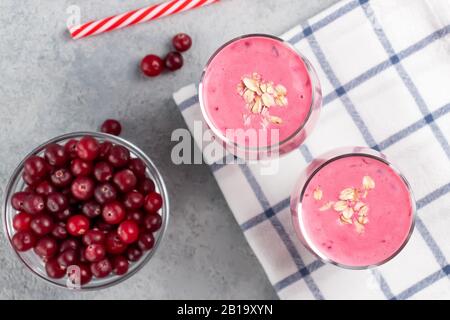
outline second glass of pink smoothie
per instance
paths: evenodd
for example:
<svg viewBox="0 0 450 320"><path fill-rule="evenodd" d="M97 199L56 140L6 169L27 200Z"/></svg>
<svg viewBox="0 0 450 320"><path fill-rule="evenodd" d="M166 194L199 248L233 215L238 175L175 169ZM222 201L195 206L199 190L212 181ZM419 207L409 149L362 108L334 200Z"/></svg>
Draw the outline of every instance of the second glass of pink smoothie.
<svg viewBox="0 0 450 320"><path fill-rule="evenodd" d="M211 58L204 71L199 88L199 99L204 119L214 134L232 154L245 159L257 159L276 156L287 153L301 145L313 128L318 118L322 99L321 88L317 75L309 61L292 46L281 39L270 35L247 35L230 41L220 48Z"/></svg>

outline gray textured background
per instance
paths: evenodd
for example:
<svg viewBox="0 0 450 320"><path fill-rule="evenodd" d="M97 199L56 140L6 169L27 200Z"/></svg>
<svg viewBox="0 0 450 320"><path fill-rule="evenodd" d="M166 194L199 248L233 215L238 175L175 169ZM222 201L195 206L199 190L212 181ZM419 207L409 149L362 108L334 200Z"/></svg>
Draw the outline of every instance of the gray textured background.
<svg viewBox="0 0 450 320"><path fill-rule="evenodd" d="M331 5L337 0L225 0L217 5L124 30L78 41L71 41L65 30L68 5L75 4L81 8L82 21L119 13L157 2L148 0L62 0L58 1L38 0L28 1L0 0L0 121L1 128L0 195L3 196L4 188L11 172L22 157L38 144L59 134L83 130L95 130L104 119L112 117L120 120L124 127L123 137L141 147L154 161L164 176L171 195L172 215L166 238L153 260L136 275L127 281L112 288L96 292L76 293L56 288L46 284L26 270L11 253L4 236L0 237L0 299L44 298L67 299L73 298L150 299L186 298L201 299L274 299L276 295L229 210L208 168L204 165L174 166L170 159L171 142L170 135L174 129L186 126L171 98L171 93L183 86L197 80L205 63L214 50L225 41L242 34L257 32L279 34ZM154 79L144 79L138 71L138 63L143 56L149 53L164 54L169 48L169 40L176 32L187 32L193 37L194 46L185 56L186 65L181 71Z"/></svg>

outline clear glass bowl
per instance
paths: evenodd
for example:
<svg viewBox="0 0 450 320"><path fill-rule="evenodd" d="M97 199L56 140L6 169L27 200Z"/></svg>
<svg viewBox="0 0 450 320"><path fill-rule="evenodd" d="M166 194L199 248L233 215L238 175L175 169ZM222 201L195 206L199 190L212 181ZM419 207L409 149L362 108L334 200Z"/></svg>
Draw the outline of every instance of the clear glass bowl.
<svg viewBox="0 0 450 320"><path fill-rule="evenodd" d="M319 117L322 104L322 94L321 85L317 73L309 60L305 57L293 46L288 42L276 36L265 34L248 34L236 38L227 42L218 49L210 58L203 71L199 85L199 102L204 120L215 136L229 152L242 159L247 160L253 160L269 158L275 158L279 156L284 155L297 148L302 144L311 133L315 126ZM225 48L237 41L253 37L263 37L278 41L296 53L303 62L307 70L311 82L312 98L308 113L305 120L300 124L293 134L278 143L267 146L255 147L243 146L230 139L219 129L214 125L214 121L211 119L203 97L205 84L204 83L207 72L214 58Z"/></svg>
<svg viewBox="0 0 450 320"><path fill-rule="evenodd" d="M153 256L159 247L168 224L169 214L169 199L167 190L164 182L159 172L151 160L146 154L133 144L121 138L109 134L94 132L75 132L56 137L44 143L33 150L22 160L14 171L7 185L3 202L3 218L5 233L11 246L11 249L27 268L40 278L59 287L84 290L93 290L105 288L119 283L129 278L140 270ZM25 160L33 155L42 155L47 145L54 143L62 144L71 139L79 139L85 135L94 136L99 142L108 141L114 144L123 146L129 149L132 157L142 159L147 167L147 174L155 183L157 192L160 193L163 199L163 205L160 211L162 219L162 225L159 231L154 233L155 239L155 244L153 249L145 252L139 261L130 263L129 271L123 276L111 275L101 279L94 278L87 284L77 288L67 281L67 277L60 279L53 279L48 277L45 270L45 265L41 259L31 250L24 252L17 252L12 246L11 239L15 232L13 225L13 218L17 211L11 206L11 198L15 192L23 190L25 185L22 179L23 168Z"/></svg>
<svg viewBox="0 0 450 320"><path fill-rule="evenodd" d="M385 155L375 150L365 147L342 147L330 151L318 157L308 165L299 177L291 195L290 204L293 225L297 236L304 246L313 254L322 261L326 263L330 263L346 269L366 269L378 266L387 262L396 256L406 245L414 229L416 213L416 204L412 190L404 175L399 171ZM362 156L372 158L382 162L389 166L403 181L409 194L410 204L410 210L412 219L409 231L404 240L397 250L385 259L372 265L358 266L351 266L340 263L333 260L320 250L317 247L310 238L304 224L302 214L302 210L303 197L309 183L316 173L328 164L334 161L349 156Z"/></svg>

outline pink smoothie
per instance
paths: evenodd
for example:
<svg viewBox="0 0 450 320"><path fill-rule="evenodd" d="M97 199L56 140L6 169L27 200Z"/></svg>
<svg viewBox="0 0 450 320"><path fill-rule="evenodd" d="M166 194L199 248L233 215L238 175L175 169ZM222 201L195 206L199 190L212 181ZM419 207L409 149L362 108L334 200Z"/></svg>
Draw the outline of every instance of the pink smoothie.
<svg viewBox="0 0 450 320"><path fill-rule="evenodd" d="M269 139L264 143L259 143L259 146L274 145L289 138L301 128L307 119L310 112L312 96L311 81L304 62L297 52L288 45L279 40L263 36L253 36L233 41L224 47L216 54L207 67L202 83L202 93L201 97L207 117L215 128L225 136L227 129L257 129L259 134L264 133ZM255 73L259 74L262 81L271 83L275 86L282 85L286 90L286 106L275 105L269 108L270 115L281 119L283 123L264 122L263 115L252 113L246 105L246 101L237 91L237 87L244 77L250 77ZM271 141L270 130L279 130L279 141ZM258 145L250 141L247 146L252 147ZM235 137L233 142L240 141Z"/></svg>
<svg viewBox="0 0 450 320"><path fill-rule="evenodd" d="M379 264L394 255L402 246L408 238L413 221L413 212L409 190L402 178L391 168L383 162L372 157L356 156L346 156L330 162L320 169L310 180L305 190L302 202L301 218L303 222L303 230L311 245L312 249L331 260L345 266L361 267ZM358 197L335 204L340 201L341 192L350 188L359 190L349 195ZM352 208L353 216L348 220L340 220L344 211L336 211L343 209L342 205L347 208ZM363 177L368 177L365 186L363 184ZM344 192L344 198L350 194ZM364 205L367 209L361 210ZM373 181L373 184L367 183Z"/></svg>

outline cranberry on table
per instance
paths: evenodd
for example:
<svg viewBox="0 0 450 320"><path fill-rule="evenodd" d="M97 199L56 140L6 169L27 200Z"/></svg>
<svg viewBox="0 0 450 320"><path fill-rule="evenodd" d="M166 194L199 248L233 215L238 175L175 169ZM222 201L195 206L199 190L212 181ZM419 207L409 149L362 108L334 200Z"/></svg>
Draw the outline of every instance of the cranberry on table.
<svg viewBox="0 0 450 320"><path fill-rule="evenodd" d="M33 215L30 214L25 212L20 212L13 217L13 228L17 231L26 231L30 230L30 225L33 218Z"/></svg>
<svg viewBox="0 0 450 320"><path fill-rule="evenodd" d="M54 259L47 261L45 267L47 275L51 278L55 279L59 279L65 276L66 273L64 268L61 266L59 264L56 260L57 259Z"/></svg>
<svg viewBox="0 0 450 320"><path fill-rule="evenodd" d="M82 207L82 213L88 217L89 218L94 218L100 215L101 215L102 210L101 205L94 201L91 201L84 203Z"/></svg>
<svg viewBox="0 0 450 320"><path fill-rule="evenodd" d="M95 199L98 203L103 205L116 199L117 197L117 192L115 187L110 183L104 183L97 186L94 191L94 195Z"/></svg>
<svg viewBox="0 0 450 320"><path fill-rule="evenodd" d="M70 139L72 140L67 141L64 147L66 154L70 159L73 159L77 157L77 148L78 140L74 139Z"/></svg>
<svg viewBox="0 0 450 320"><path fill-rule="evenodd" d="M113 168L109 163L105 162L99 162L95 164L94 171L94 176L97 181L102 182L106 182L112 179L113 177L113 173L114 169Z"/></svg>
<svg viewBox="0 0 450 320"><path fill-rule="evenodd" d="M136 191L130 191L125 195L123 203L127 209L139 209L143 206L144 202L144 196L140 193Z"/></svg>
<svg viewBox="0 0 450 320"><path fill-rule="evenodd" d="M141 64L141 70L143 74L149 77L155 77L161 74L164 69L164 61L159 57L155 55L147 55L142 59Z"/></svg>
<svg viewBox="0 0 450 320"><path fill-rule="evenodd" d="M74 215L69 218L67 222L66 228L67 228L68 233L74 236L80 236L84 234L89 230L90 222L88 218L86 216L82 215Z"/></svg>
<svg viewBox="0 0 450 320"><path fill-rule="evenodd" d="M47 196L52 193L55 192L56 192L56 188L48 181L44 180L38 184L35 190L37 194L45 196Z"/></svg>
<svg viewBox="0 0 450 320"><path fill-rule="evenodd" d="M81 159L91 161L96 159L98 155L100 150L100 146L98 141L94 138L90 136L86 136L82 138L81 138L76 147L77 152L77 156Z"/></svg>
<svg viewBox="0 0 450 320"><path fill-rule="evenodd" d="M125 218L126 214L126 210L125 208L120 202L116 201L113 201L108 203L103 207L102 214L104 221L110 224L119 224Z"/></svg>
<svg viewBox="0 0 450 320"><path fill-rule="evenodd" d="M100 144L100 148L98 158L103 160L107 158L113 145L112 143L108 141L105 141Z"/></svg>
<svg viewBox="0 0 450 320"><path fill-rule="evenodd" d="M143 253L141 249L135 244L130 246L129 246L126 251L126 256L129 261L134 262L138 261L141 257Z"/></svg>
<svg viewBox="0 0 450 320"><path fill-rule="evenodd" d="M149 231L154 232L160 229L160 228L162 224L162 219L160 215L156 213L151 213L153 214L148 214L144 219L144 228L148 230Z"/></svg>
<svg viewBox="0 0 450 320"><path fill-rule="evenodd" d="M104 121L100 128L101 132L117 136L119 136L122 130L122 126L121 126L120 122L114 119L108 119Z"/></svg>
<svg viewBox="0 0 450 320"><path fill-rule="evenodd" d="M95 184L93 179L89 177L77 177L73 182L71 186L71 191L73 196L78 199L80 200L84 200L85 201L91 199L94 194L94 192Z"/></svg>
<svg viewBox="0 0 450 320"><path fill-rule="evenodd" d="M83 235L82 240L85 245L98 244L103 244L105 241L106 236L104 232L100 230L96 229L92 229L88 231Z"/></svg>
<svg viewBox="0 0 450 320"><path fill-rule="evenodd" d="M192 45L192 40L190 36L184 33L180 33L176 35L175 35L172 40L172 43L175 49L180 52L184 52L190 49Z"/></svg>
<svg viewBox="0 0 450 320"><path fill-rule="evenodd" d="M92 163L88 161L77 158L71 161L71 171L74 176L86 176L90 175L93 169Z"/></svg>
<svg viewBox="0 0 450 320"><path fill-rule="evenodd" d="M140 233L137 244L140 249L144 251L147 251L152 249L154 245L155 241L154 237L152 232L145 232L141 234Z"/></svg>
<svg viewBox="0 0 450 320"><path fill-rule="evenodd" d="M112 260L113 272L117 275L123 275L127 273L128 272L129 264L128 260L124 257L119 255L117 256L115 256Z"/></svg>
<svg viewBox="0 0 450 320"><path fill-rule="evenodd" d="M147 168L143 160L142 160L138 158L134 158L129 161L129 165L128 167L138 178L142 178L145 176L146 172L146 168Z"/></svg>
<svg viewBox="0 0 450 320"><path fill-rule="evenodd" d="M23 206L23 210L28 213L33 214L37 214L43 212L45 209L45 204L44 197L41 196L37 194L29 194L24 200Z"/></svg>
<svg viewBox="0 0 450 320"><path fill-rule="evenodd" d="M170 70L173 71L175 71L179 69L183 66L184 61L182 56L179 52L175 52L175 51L167 54L167 55L165 58L165 67Z"/></svg>
<svg viewBox="0 0 450 320"><path fill-rule="evenodd" d="M105 258L97 262L94 262L90 265L90 269L93 275L98 278L103 278L109 275L112 271L112 265L108 258Z"/></svg>
<svg viewBox="0 0 450 320"><path fill-rule="evenodd" d="M51 174L50 178L53 185L57 187L62 188L67 186L71 183L72 179L72 175L69 170L64 168L60 168Z"/></svg>
<svg viewBox="0 0 450 320"><path fill-rule="evenodd" d="M46 200L46 207L48 211L52 213L56 213L64 210L68 208L69 202L67 198L64 194L57 192L56 192L49 194Z"/></svg>
<svg viewBox="0 0 450 320"><path fill-rule="evenodd" d="M78 251L74 249L67 249L59 254L57 258L58 263L61 267L66 268L69 266L74 265L79 261L78 255Z"/></svg>
<svg viewBox="0 0 450 320"><path fill-rule="evenodd" d="M162 206L162 202L163 204L162 198L160 194L155 192L150 192L145 198L144 202L144 206L145 210L149 213L156 213Z"/></svg>
<svg viewBox="0 0 450 320"><path fill-rule="evenodd" d="M126 148L122 146L118 145L114 145L111 149L107 158L109 163L114 167L118 168L123 167L127 165L130 159L130 151Z"/></svg>
<svg viewBox="0 0 450 320"><path fill-rule="evenodd" d="M44 156L48 163L52 166L60 167L64 165L66 165L65 164L67 160L67 155L64 147L56 143L55 143L48 145L45 150Z"/></svg>
<svg viewBox="0 0 450 320"><path fill-rule="evenodd" d="M54 224L53 220L49 215L45 214L41 214L32 219L30 226L31 230L38 236L43 236L50 233L53 229L54 228Z"/></svg>
<svg viewBox="0 0 450 320"><path fill-rule="evenodd" d="M113 180L115 184L121 192L125 193L132 190L136 185L137 183L137 179L133 172L134 171L128 170L130 169L125 169L118 172L114 175Z"/></svg>
<svg viewBox="0 0 450 320"><path fill-rule="evenodd" d="M127 249L127 245L123 242L115 231L111 231L106 235L105 244L106 251L110 254L116 255L121 254Z"/></svg>
<svg viewBox="0 0 450 320"><path fill-rule="evenodd" d="M67 275L71 283L75 285L84 285L88 283L92 280L92 273L90 269L90 266L84 263L80 263L72 266L67 269Z"/></svg>
<svg viewBox="0 0 450 320"><path fill-rule="evenodd" d="M78 251L80 247L80 244L78 240L74 238L70 238L61 242L60 247L60 252L63 252L70 249Z"/></svg>
<svg viewBox="0 0 450 320"><path fill-rule="evenodd" d="M138 210L132 210L127 213L127 220L133 220L140 225L144 220L144 214L142 211Z"/></svg>
<svg viewBox="0 0 450 320"><path fill-rule="evenodd" d="M42 177L46 175L48 167L46 162L42 157L36 156L31 156L25 161L24 168L25 172L32 177Z"/></svg>
<svg viewBox="0 0 450 320"><path fill-rule="evenodd" d="M66 227L66 224L63 222L59 222L53 229L51 233L52 236L57 239L62 240L67 238L68 234Z"/></svg>
<svg viewBox="0 0 450 320"><path fill-rule="evenodd" d="M16 210L23 210L23 206L26 198L27 198L30 193L21 191L22 192L18 192L14 193L11 199L11 203L12 207Z"/></svg>
<svg viewBox="0 0 450 320"><path fill-rule="evenodd" d="M34 248L34 252L45 261L49 260L48 259L53 257L58 251L58 244L57 242L54 238L47 236L44 237L38 240Z"/></svg>
<svg viewBox="0 0 450 320"><path fill-rule="evenodd" d="M90 262L97 262L103 259L106 255L106 251L104 245L96 243L95 243L88 245L85 250L84 253L85 258Z"/></svg>
<svg viewBox="0 0 450 320"><path fill-rule="evenodd" d="M138 239L139 235L139 227L135 221L133 220L127 220L122 222L119 226L117 230L117 232L119 236L124 243L129 244L134 242Z"/></svg>
<svg viewBox="0 0 450 320"><path fill-rule="evenodd" d="M143 194L148 194L155 191L155 183L149 178L144 178L144 179L140 181L137 188L139 189L137 190Z"/></svg>
<svg viewBox="0 0 450 320"><path fill-rule="evenodd" d="M34 247L34 246L36 242L36 238L34 234L30 231L20 231L16 233L15 233L13 237L12 238L12 244L15 249L16 250L20 252L26 251Z"/></svg>

